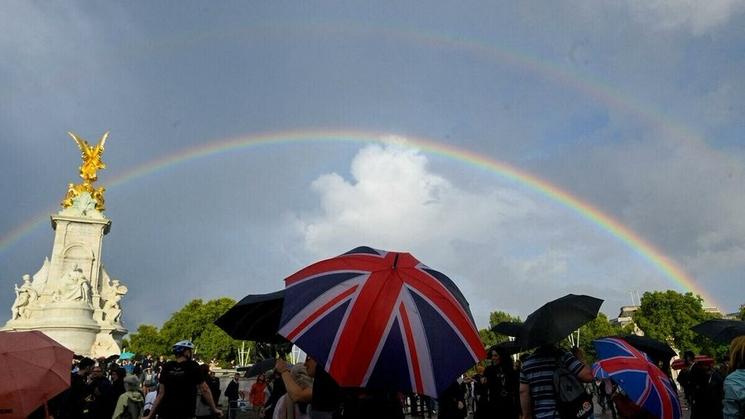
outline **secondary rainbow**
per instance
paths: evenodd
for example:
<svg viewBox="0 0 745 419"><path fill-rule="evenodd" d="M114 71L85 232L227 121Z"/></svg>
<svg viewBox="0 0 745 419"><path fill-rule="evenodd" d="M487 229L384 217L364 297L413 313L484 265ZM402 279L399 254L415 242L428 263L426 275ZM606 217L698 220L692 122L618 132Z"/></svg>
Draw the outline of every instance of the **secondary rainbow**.
<svg viewBox="0 0 745 419"><path fill-rule="evenodd" d="M547 197L574 211L584 218L612 235L649 262L678 288L693 292L701 296L710 304L715 302L680 266L641 236L612 217L557 186L539 177L510 165L465 149L458 148L429 139L407 136L402 137L387 133L363 131L333 130L299 130L261 133L210 142L153 160L115 177L107 183L110 189L126 183L150 175L171 167L201 158L259 146L289 145L307 143L386 143L392 138L400 138L399 144L458 161L498 175ZM47 221L53 209L27 221L0 239L0 253Z"/></svg>

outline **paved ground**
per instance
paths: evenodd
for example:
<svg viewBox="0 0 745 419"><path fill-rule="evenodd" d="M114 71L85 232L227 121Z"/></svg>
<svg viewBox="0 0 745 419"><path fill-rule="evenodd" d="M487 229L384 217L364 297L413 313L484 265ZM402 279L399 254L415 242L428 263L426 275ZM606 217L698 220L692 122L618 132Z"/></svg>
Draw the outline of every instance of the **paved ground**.
<svg viewBox="0 0 745 419"><path fill-rule="evenodd" d="M596 402L594 411L595 413L595 419L613 419L613 415L609 410L603 413L601 408ZM235 419L260 419L256 412L250 411L238 411ZM425 414L426 415L407 415L406 418L413 419L427 419L431 418L434 419L438 419L436 414L429 415ZM682 419L690 419L690 411L685 408L684 407ZM469 414L467 419L472 419L472 415ZM227 419L227 413L224 417Z"/></svg>

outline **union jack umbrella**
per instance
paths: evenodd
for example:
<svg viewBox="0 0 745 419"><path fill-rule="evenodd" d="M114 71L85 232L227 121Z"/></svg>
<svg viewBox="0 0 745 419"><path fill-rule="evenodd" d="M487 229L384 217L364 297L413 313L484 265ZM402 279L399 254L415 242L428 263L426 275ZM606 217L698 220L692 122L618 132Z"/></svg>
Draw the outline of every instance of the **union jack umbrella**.
<svg viewBox="0 0 745 419"><path fill-rule="evenodd" d="M604 338L593 341L599 360L593 366L593 372L596 378L609 378L618 384L632 402L643 408L660 419L679 419L681 415L681 406L677 396L677 391L669 379L660 369L650 362L644 353L638 350L622 339L616 338Z"/></svg>
<svg viewBox="0 0 745 419"><path fill-rule="evenodd" d="M486 356L466 300L453 282L447 276L424 265L410 254L377 250L367 247L358 247L340 256L315 263L286 278L285 299L279 333L308 353L343 387L379 388L424 394L436 397L467 369Z"/></svg>

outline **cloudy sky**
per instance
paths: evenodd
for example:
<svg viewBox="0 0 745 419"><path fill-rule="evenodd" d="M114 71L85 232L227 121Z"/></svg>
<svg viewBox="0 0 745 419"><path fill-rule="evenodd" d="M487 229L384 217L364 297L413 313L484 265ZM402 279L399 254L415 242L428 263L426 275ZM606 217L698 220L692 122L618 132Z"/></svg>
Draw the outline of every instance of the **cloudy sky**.
<svg viewBox="0 0 745 419"><path fill-rule="evenodd" d="M283 277L316 260L336 255L359 245L410 252L455 280L469 301L479 327L486 326L489 312L497 309L524 316L545 301L573 291L605 298L602 310L615 317L621 304L630 304L632 291L682 288L629 245L579 212L520 181L453 157L416 147L417 139L510 166L548 182L615 219L678 264L721 309L732 312L745 301L745 4L739 0L571 0L563 2L102 2L6 1L0 14L0 147L0 193L0 306L4 323L22 274L35 272L50 253L53 235L48 219L71 182L77 182L79 151L65 132L71 130L93 142L110 129L99 183L107 188L107 213L114 223L104 243L103 260L110 274L128 284L124 320L130 330L145 322L159 325L191 298L239 297L280 289ZM216 148L227 139L284 138L292 131L296 140L242 147L180 160L175 157L199 148ZM324 142L320 130L349 141ZM172 163L153 170L140 170L170 158Z"/></svg>

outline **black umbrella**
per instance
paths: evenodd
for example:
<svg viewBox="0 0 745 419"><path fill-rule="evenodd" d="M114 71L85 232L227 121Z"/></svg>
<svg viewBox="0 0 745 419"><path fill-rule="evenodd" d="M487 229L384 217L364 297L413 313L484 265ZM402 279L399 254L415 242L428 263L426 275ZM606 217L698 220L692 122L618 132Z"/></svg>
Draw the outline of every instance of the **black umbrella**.
<svg viewBox="0 0 745 419"><path fill-rule="evenodd" d="M255 377L259 375L263 374L273 369L277 360L273 358L268 358L260 361L249 367L240 367L236 369L239 371L245 371L244 377L248 378Z"/></svg>
<svg viewBox="0 0 745 419"><path fill-rule="evenodd" d="M521 322L508 322L504 321L506 322L501 322L494 326L491 330L496 333L508 336L516 337L520 336L521 331L522 333L523 323Z"/></svg>
<svg viewBox="0 0 745 419"><path fill-rule="evenodd" d="M504 341L490 347L487 352L489 354L493 351L501 352L505 354L510 355L518 353L522 351L521 345L516 341Z"/></svg>
<svg viewBox="0 0 745 419"><path fill-rule="evenodd" d="M596 318L603 300L590 296L569 294L565 296L547 303L529 315L523 324L523 329L517 341L525 349L555 343L565 338L584 324Z"/></svg>
<svg viewBox="0 0 745 419"><path fill-rule="evenodd" d="M745 322L737 320L717 319L711 319L713 320L708 320L691 327L691 330L699 334L710 338L716 342L725 344L729 344L731 340L736 337L745 335Z"/></svg>
<svg viewBox="0 0 745 419"><path fill-rule="evenodd" d="M637 349L647 354L655 364L659 361L668 364L671 358L677 355L675 351L666 343L645 336L631 335L617 337L624 340Z"/></svg>
<svg viewBox="0 0 745 419"><path fill-rule="evenodd" d="M287 342L284 338L277 334L284 301L284 289L270 294L250 295L245 297L214 322L219 327L234 339L276 343Z"/></svg>

